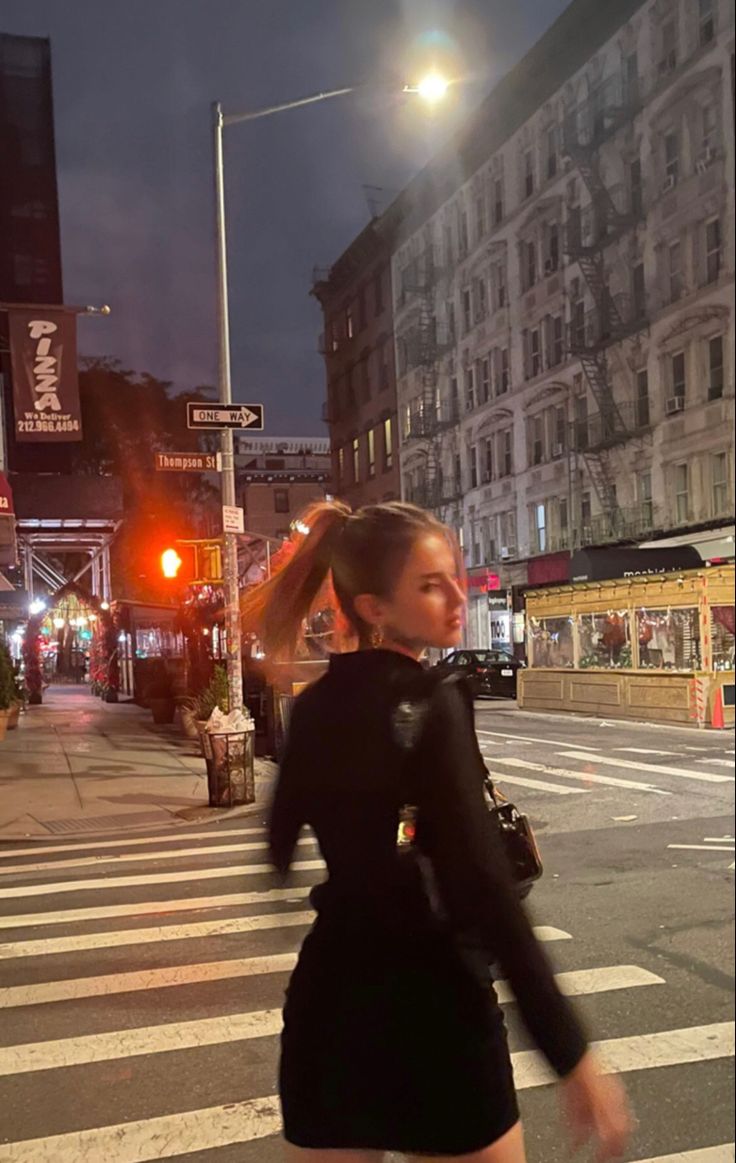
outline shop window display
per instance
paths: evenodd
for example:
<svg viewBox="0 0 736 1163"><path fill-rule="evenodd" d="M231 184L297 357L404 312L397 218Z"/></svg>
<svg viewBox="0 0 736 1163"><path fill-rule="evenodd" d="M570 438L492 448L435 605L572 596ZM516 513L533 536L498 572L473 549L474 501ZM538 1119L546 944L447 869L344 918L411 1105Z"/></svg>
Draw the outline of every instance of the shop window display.
<svg viewBox="0 0 736 1163"><path fill-rule="evenodd" d="M711 606L711 626L713 661L713 669L717 671L734 669L735 647L735 627L734 622L735 610L734 605L728 606Z"/></svg>
<svg viewBox="0 0 736 1163"><path fill-rule="evenodd" d="M701 658L698 611L696 607L660 610L640 609L636 612L640 667L646 669L675 670L696 670L701 668Z"/></svg>
<svg viewBox="0 0 736 1163"><path fill-rule="evenodd" d="M579 668L604 668L611 669L630 668L633 664L631 642L629 611L624 610L578 615Z"/></svg>
<svg viewBox="0 0 736 1163"><path fill-rule="evenodd" d="M554 617L539 619L531 618L530 626L531 666L549 668L574 667L573 619L569 617Z"/></svg>

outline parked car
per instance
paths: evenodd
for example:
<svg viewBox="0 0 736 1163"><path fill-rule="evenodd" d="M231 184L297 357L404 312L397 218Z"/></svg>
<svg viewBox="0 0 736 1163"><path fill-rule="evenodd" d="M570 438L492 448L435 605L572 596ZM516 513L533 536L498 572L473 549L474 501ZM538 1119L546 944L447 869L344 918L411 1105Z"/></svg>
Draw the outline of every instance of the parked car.
<svg viewBox="0 0 736 1163"><path fill-rule="evenodd" d="M517 691L517 673L525 664L506 651L497 649L485 650L461 650L453 652L435 665L446 673L460 673L467 677L474 695L494 695L515 698Z"/></svg>

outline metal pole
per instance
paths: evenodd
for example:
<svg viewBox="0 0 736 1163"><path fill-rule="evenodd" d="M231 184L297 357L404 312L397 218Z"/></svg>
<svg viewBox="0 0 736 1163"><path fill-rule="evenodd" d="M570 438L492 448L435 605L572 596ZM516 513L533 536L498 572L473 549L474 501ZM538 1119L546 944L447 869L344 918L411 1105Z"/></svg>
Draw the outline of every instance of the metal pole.
<svg viewBox="0 0 736 1163"><path fill-rule="evenodd" d="M214 104L214 151L216 202L217 278L217 307L219 342L219 401L227 405L232 402L230 363L225 204L224 193L223 131L224 119L220 102ZM243 708L241 627L239 596L237 552L237 535L230 533L224 533L223 574L225 597L225 620L227 635L227 673L230 710ZM226 428L221 434L222 469L221 473L223 505L232 506L236 505L233 434Z"/></svg>

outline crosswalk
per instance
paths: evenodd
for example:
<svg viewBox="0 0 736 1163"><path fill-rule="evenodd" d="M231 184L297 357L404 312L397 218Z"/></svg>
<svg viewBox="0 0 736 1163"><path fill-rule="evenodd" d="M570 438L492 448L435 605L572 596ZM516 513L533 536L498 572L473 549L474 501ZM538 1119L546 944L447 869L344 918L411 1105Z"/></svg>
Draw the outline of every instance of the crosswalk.
<svg viewBox="0 0 736 1163"><path fill-rule="evenodd" d="M610 798L620 798L621 792L639 793L644 799L672 797L710 784L725 790L734 785L734 761L730 750L713 757L706 746L698 749L691 745L681 745L679 750L574 743L489 728L485 723L477 731L482 753L492 775L501 786L520 787L549 801L557 797L579 796L610 789ZM530 749L544 752L542 759L527 758Z"/></svg>
<svg viewBox="0 0 736 1163"><path fill-rule="evenodd" d="M325 870L312 836L303 837L292 886L276 887L265 853L263 828L251 825L115 839L17 845L0 851L0 1163L132 1163L177 1158L275 1163L282 1158L276 1072L283 991L312 918L306 895ZM718 1072L734 1055L734 1026L724 1013L698 1014L698 1024L672 1023L666 962L600 958L590 937L555 926L553 917L536 934L553 952L560 989L583 1005L594 1030L599 1017L604 1035L598 1044L605 1070L630 1077L648 1152L634 1146L628 1158L643 1163L727 1163L735 1158L726 1123L659 1130L658 1088L645 1081L665 1073L688 1094L703 1084L710 1096L728 1088ZM519 1026L509 985L501 980L496 991L508 1014L514 1073L528 1126L540 1122L550 1071ZM537 1144L531 1135L529 1163L557 1163L566 1155ZM511 775L536 769L506 762ZM573 777L554 772L555 781Z"/></svg>

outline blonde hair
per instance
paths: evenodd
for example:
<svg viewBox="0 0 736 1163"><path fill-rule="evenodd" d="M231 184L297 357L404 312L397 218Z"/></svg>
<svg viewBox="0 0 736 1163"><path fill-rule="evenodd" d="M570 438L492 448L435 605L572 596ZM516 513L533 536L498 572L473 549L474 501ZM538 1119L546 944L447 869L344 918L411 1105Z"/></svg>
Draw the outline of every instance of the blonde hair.
<svg viewBox="0 0 736 1163"><path fill-rule="evenodd" d="M349 631L363 647L368 644L371 630L355 610L355 597L364 593L389 597L417 537L424 533L440 533L453 547L460 571L459 553L449 530L433 515L411 504L393 501L363 507L354 512L341 501L324 501L311 505L295 524L297 530L295 550L269 580L247 592L241 600L241 613L245 629L256 634L271 658L289 657L294 653L304 622L320 597L324 605L337 604Z"/></svg>

